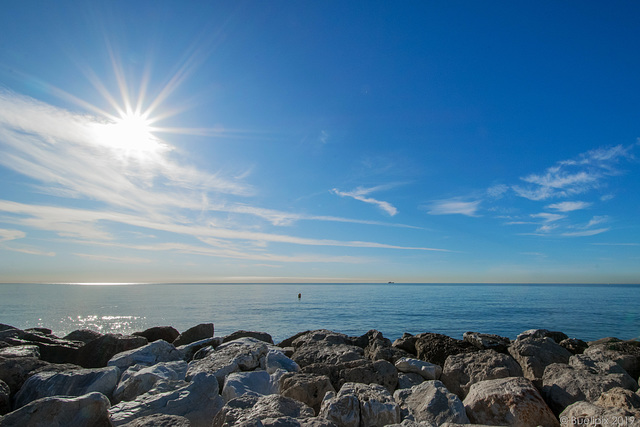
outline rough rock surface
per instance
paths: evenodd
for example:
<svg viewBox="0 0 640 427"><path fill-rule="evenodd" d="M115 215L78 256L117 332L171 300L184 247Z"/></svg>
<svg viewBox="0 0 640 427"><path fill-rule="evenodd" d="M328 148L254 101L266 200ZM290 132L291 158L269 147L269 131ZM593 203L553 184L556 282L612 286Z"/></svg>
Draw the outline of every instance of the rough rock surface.
<svg viewBox="0 0 640 427"><path fill-rule="evenodd" d="M223 400L227 402L244 394L265 395L275 394L279 392L279 379L285 371L280 371L271 375L265 371L257 370L259 371L241 372L235 372L230 374L226 377L222 393Z"/></svg>
<svg viewBox="0 0 640 427"><path fill-rule="evenodd" d="M334 388L338 391L346 382L352 382L366 384L378 384L387 388L390 393L397 389L398 375L397 369L391 363L384 360L380 360L373 362L363 359L353 361L336 364L313 364L302 368L301 372L328 376Z"/></svg>
<svg viewBox="0 0 640 427"><path fill-rule="evenodd" d="M63 339L68 340L77 341L85 343L85 344L98 338L104 334L91 330L85 329L81 329L79 330L75 330L63 337Z"/></svg>
<svg viewBox="0 0 640 427"><path fill-rule="evenodd" d="M384 337L382 333L376 330L371 330L361 336L352 339L354 345L363 348L365 358L373 361L380 360L386 360L394 364L400 358L411 356L406 352L398 348L392 346L392 342L388 339Z"/></svg>
<svg viewBox="0 0 640 427"><path fill-rule="evenodd" d="M94 392L99 392L108 397L110 397L117 384L120 373L117 367L106 367L108 368L85 369L81 369L62 372L42 372L29 377L15 397L15 407L19 408L35 400L46 397L51 397L59 395L70 396L79 396Z"/></svg>
<svg viewBox="0 0 640 427"><path fill-rule="evenodd" d="M190 362L186 377L187 381L199 373L205 372L214 374L218 380L219 384L223 385L226 376L232 372L253 370L259 366L261 357L265 356L268 351L267 343L251 338L243 338L237 340L222 344L215 351L204 358Z"/></svg>
<svg viewBox="0 0 640 427"><path fill-rule="evenodd" d="M261 360L261 368L265 370L270 374L274 373L278 370L283 370L287 372L300 372L300 366L294 361L288 357L284 355L282 351L270 349L266 354Z"/></svg>
<svg viewBox="0 0 640 427"><path fill-rule="evenodd" d="M588 344L584 341L579 339L573 338L569 338L561 341L559 345L566 349L571 353L575 355L576 354L581 354L588 348Z"/></svg>
<svg viewBox="0 0 640 427"><path fill-rule="evenodd" d="M579 401L595 402L603 392L616 387L630 388L635 390L638 384L626 373L603 373L593 369L582 369L566 364L551 364L546 368L544 373L542 391L551 408L557 413L561 412L570 405Z"/></svg>
<svg viewBox="0 0 640 427"><path fill-rule="evenodd" d="M336 364L365 358L364 357L364 350L360 347L354 345L351 339L345 335L325 330L318 330L305 333L294 339L292 343L295 350L292 359L302 367L312 364L322 363L331 364Z"/></svg>
<svg viewBox="0 0 640 427"><path fill-rule="evenodd" d="M620 387L616 387L602 393L595 403L597 405L606 408L619 408L628 410L632 412L636 412L639 417L640 415L640 395L629 390Z"/></svg>
<svg viewBox="0 0 640 427"><path fill-rule="evenodd" d="M274 343L271 335L265 332L238 330L224 337L222 341L224 343L236 340L240 338L250 337L273 345Z"/></svg>
<svg viewBox="0 0 640 427"><path fill-rule="evenodd" d="M568 406L559 416L560 419L568 420L568 425L577 425L579 424L591 426L638 426L637 415L633 413L620 408L604 408L593 403L584 401L580 401ZM630 417L634 417L634 422L630 422Z"/></svg>
<svg viewBox="0 0 640 427"><path fill-rule="evenodd" d="M443 366L448 356L467 352L478 351L477 347L465 341L455 339L442 334L430 333L416 335L417 339L415 343L416 353L417 358L440 366Z"/></svg>
<svg viewBox="0 0 640 427"><path fill-rule="evenodd" d="M545 329L531 329L521 333L517 336L517 340L522 340L528 338L543 338L547 337L552 339L554 342L559 343L564 340L570 338L565 334L558 331L552 331Z"/></svg>
<svg viewBox="0 0 640 427"><path fill-rule="evenodd" d="M493 350L484 350L472 353L465 353L449 356L446 360L441 378L447 389L457 395L462 399L464 399L472 385L480 381L510 377L518 377L523 375L521 367L512 357L507 354L499 353Z"/></svg>
<svg viewBox="0 0 640 427"><path fill-rule="evenodd" d="M176 329L171 326L158 326L156 327L152 327L140 332L135 332L131 335L142 336L148 340L148 342L153 342L159 340L163 340L169 343L173 343L180 334Z"/></svg>
<svg viewBox="0 0 640 427"><path fill-rule="evenodd" d="M507 353L510 343L510 339L508 338L493 334L489 334L474 332L465 332L463 335L463 340L472 344L480 350L494 350L500 353Z"/></svg>
<svg viewBox="0 0 640 427"><path fill-rule="evenodd" d="M109 360L107 366L115 366L123 371L136 364L150 366L162 362L168 362L182 360L183 354L175 348L175 346L163 340L158 340L132 350L130 350L118 353Z"/></svg>
<svg viewBox="0 0 640 427"><path fill-rule="evenodd" d="M397 389L403 389L410 388L416 385L418 385L425 381L425 380L421 375L413 373L408 373L398 372L398 382Z"/></svg>
<svg viewBox="0 0 640 427"><path fill-rule="evenodd" d="M113 393L113 402L130 401L154 388L158 382L180 381L185 379L188 364L184 361L174 361L170 362L159 363L152 366L138 365L132 366L123 373L117 386Z"/></svg>
<svg viewBox="0 0 640 427"><path fill-rule="evenodd" d="M442 373L442 367L434 364L416 359L403 357L397 360L394 365L399 372L408 373L414 373L420 375L426 380L439 380Z"/></svg>
<svg viewBox="0 0 640 427"><path fill-rule="evenodd" d="M280 380L280 392L283 396L292 398L304 403L313 408L316 414L318 414L324 397L327 392L336 392L328 376L324 375L319 375L300 373L290 373L282 376Z"/></svg>
<svg viewBox="0 0 640 427"><path fill-rule="evenodd" d="M4 381L9 386L12 396L19 391L28 377L39 372L52 371L58 372L76 369L80 369L80 366L69 364L54 364L34 358L28 357L23 358L10 358L6 359L0 358L0 380Z"/></svg>
<svg viewBox="0 0 640 427"><path fill-rule="evenodd" d="M225 404L215 417L211 426L214 427L228 427L244 425L250 426L257 426L264 425L260 420L283 417L302 418L314 417L313 409L303 403L290 398L278 395L259 396L251 395L245 395L231 400Z"/></svg>
<svg viewBox="0 0 640 427"><path fill-rule="evenodd" d="M518 338L509 348L509 352L514 359L518 362L522 369L524 377L536 382L541 380L546 367L553 363L567 363L572 354L550 338L546 337L539 338L533 337L526 337L524 338Z"/></svg>
<svg viewBox="0 0 640 427"><path fill-rule="evenodd" d="M10 389L8 385L4 381L0 380L0 416L10 412L11 408Z"/></svg>
<svg viewBox="0 0 640 427"><path fill-rule="evenodd" d="M415 344L419 338L411 334L404 332L402 337L395 340L392 344L393 347L400 349L414 356L416 355L416 349Z"/></svg>
<svg viewBox="0 0 640 427"><path fill-rule="evenodd" d="M83 343L61 339L47 333L48 329L40 328L23 331L9 326L7 329L0 331L0 341L12 346L33 345L39 347L40 359L53 363L74 363L77 357L79 348L83 345Z"/></svg>
<svg viewBox="0 0 640 427"><path fill-rule="evenodd" d="M218 337L212 337L175 347L183 354L183 360L188 362L192 360L197 352L204 348L209 348L213 350L219 346L222 342L222 338Z"/></svg>
<svg viewBox="0 0 640 427"><path fill-rule="evenodd" d="M463 403L471 422L479 424L520 426L525 427L546 426L560 426L555 416L531 381L522 377L512 377L482 381L472 385L468 394Z"/></svg>
<svg viewBox="0 0 640 427"><path fill-rule="evenodd" d="M215 376L205 373L200 373L192 378L191 382L175 390L163 392L155 391L155 388L131 401L118 403L110 408L111 419L114 425L118 426L130 422L136 418L149 415L158 414L178 415L188 418L193 427L210 427L214 416L225 403L219 395L219 387Z"/></svg>
<svg viewBox="0 0 640 427"><path fill-rule="evenodd" d="M631 354L637 347L629 342L615 342L607 344L593 345L587 348L583 353L594 359L600 360L604 359L613 361L619 365L633 377L637 379L640 374L640 356L633 354Z"/></svg>
<svg viewBox="0 0 640 427"><path fill-rule="evenodd" d="M319 416L328 420L340 426L382 426L400 422L400 408L386 388L376 384L370 384L346 383L337 394L331 392L327 393L322 403Z"/></svg>
<svg viewBox="0 0 640 427"><path fill-rule="evenodd" d="M49 397L36 400L0 418L0 427L14 427L18 426L35 427L67 426L80 427L111 427L108 411L110 404L106 396L97 392L77 397Z"/></svg>
<svg viewBox="0 0 640 427"><path fill-rule="evenodd" d="M214 323L203 323L190 328L182 333L177 337L173 343L176 347L192 343L203 339L210 338L214 336Z"/></svg>
<svg viewBox="0 0 640 427"><path fill-rule="evenodd" d="M98 368L107 366L108 361L115 355L119 353L141 347L147 344L147 338L136 336L128 336L120 334L105 334L87 343L79 349L77 363L86 368Z"/></svg>
<svg viewBox="0 0 640 427"><path fill-rule="evenodd" d="M11 346L4 348L0 349L0 357L6 358L19 357L29 357L40 358L40 348L35 345L19 345L17 346Z"/></svg>
<svg viewBox="0 0 640 427"><path fill-rule="evenodd" d="M123 425L123 427L190 427L191 425L190 421L186 418L181 416L161 414L152 415L141 417Z"/></svg>
<svg viewBox="0 0 640 427"><path fill-rule="evenodd" d="M402 418L419 422L426 422L440 425L446 422L465 423L469 423L464 406L458 396L448 391L441 381L434 380L432 381L426 381L409 389L405 389L397 390L394 394L394 398L400 406L402 414Z"/></svg>

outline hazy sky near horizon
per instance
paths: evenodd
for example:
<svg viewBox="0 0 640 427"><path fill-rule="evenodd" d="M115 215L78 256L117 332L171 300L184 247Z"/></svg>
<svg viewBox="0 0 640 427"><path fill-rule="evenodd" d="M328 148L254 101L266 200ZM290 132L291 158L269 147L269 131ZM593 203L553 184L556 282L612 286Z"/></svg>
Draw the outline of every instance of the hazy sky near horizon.
<svg viewBox="0 0 640 427"><path fill-rule="evenodd" d="M581 1L312 2L42 1L6 1L0 23L0 282L209 282L311 281L364 282L517 282L640 283L640 259L640 3Z"/></svg>

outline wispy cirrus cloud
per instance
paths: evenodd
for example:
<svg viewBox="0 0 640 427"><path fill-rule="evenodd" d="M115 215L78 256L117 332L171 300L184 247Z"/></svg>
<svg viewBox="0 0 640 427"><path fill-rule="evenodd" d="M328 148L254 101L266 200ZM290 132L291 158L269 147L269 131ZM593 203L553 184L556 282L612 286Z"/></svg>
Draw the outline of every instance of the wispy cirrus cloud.
<svg viewBox="0 0 640 427"><path fill-rule="evenodd" d="M437 215L458 214L468 216L478 216L477 212L480 206L481 201L477 200L473 201L464 201L457 198L452 199L438 200L430 203L427 207L427 212L432 215Z"/></svg>
<svg viewBox="0 0 640 427"><path fill-rule="evenodd" d="M372 204L376 206L391 216L397 215L398 211L393 205L388 202L375 199L367 196L372 193L379 191L386 190L393 187L393 185L382 185L378 186L366 188L364 187L359 187L351 191L341 191L335 188L330 191L333 193L342 197L350 197L354 199L365 203Z"/></svg>
<svg viewBox="0 0 640 427"><path fill-rule="evenodd" d="M562 212L569 212L589 208L593 203L578 201L566 201L558 203L551 204L546 206L546 208L551 209Z"/></svg>

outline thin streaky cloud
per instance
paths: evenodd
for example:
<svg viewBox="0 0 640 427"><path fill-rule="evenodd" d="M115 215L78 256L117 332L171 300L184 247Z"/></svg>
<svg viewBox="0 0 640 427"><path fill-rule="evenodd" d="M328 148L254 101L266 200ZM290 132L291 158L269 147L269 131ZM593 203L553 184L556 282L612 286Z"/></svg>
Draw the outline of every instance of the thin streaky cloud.
<svg viewBox="0 0 640 427"><path fill-rule="evenodd" d="M375 199L370 197L365 197L369 194L378 191L389 189L390 185L383 185L367 188L363 187L359 187L352 191L345 192L341 191L336 188L332 189L331 192L342 197L350 197L362 202L372 204L377 206L391 216L397 215L398 211L393 205L388 202Z"/></svg>
<svg viewBox="0 0 640 427"><path fill-rule="evenodd" d="M446 200L440 200L432 202L428 207L427 213L433 215L440 215L459 214L467 216L477 216L477 212L481 201L462 201L458 199L450 199Z"/></svg>
<svg viewBox="0 0 640 427"><path fill-rule="evenodd" d="M566 201L558 203L551 204L546 206L546 208L556 210L562 212L569 212L577 210L585 209L591 206L592 203L580 201Z"/></svg>
<svg viewBox="0 0 640 427"><path fill-rule="evenodd" d="M4 229L0 229L0 242L20 239L25 237L27 234L19 230Z"/></svg>
<svg viewBox="0 0 640 427"><path fill-rule="evenodd" d="M610 228L601 228L599 229L595 229L587 230L572 232L566 232L561 234L562 236L571 237L580 237L591 236L599 234L606 232L610 230Z"/></svg>
<svg viewBox="0 0 640 427"><path fill-rule="evenodd" d="M640 246L640 243L591 243L592 245L607 246Z"/></svg>
<svg viewBox="0 0 640 427"><path fill-rule="evenodd" d="M104 262L112 262L130 264L145 264L153 262L148 259L136 257L125 257L105 255L92 254L80 253L74 253L74 255L80 257L94 260Z"/></svg>

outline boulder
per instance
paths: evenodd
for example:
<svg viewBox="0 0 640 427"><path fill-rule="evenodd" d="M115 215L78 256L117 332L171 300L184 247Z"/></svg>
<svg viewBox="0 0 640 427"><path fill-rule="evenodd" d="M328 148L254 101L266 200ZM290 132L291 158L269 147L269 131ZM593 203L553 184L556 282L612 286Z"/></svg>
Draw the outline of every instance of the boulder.
<svg viewBox="0 0 640 427"><path fill-rule="evenodd" d="M85 344L78 352L78 356L77 363L86 368L94 368L105 367L111 358L117 354L126 351L141 347L147 344L147 338L136 336L130 336L119 334L105 334Z"/></svg>
<svg viewBox="0 0 640 427"><path fill-rule="evenodd" d="M447 389L464 399L472 385L478 382L488 380L511 377L519 377L523 375L521 367L512 357L507 354L499 353L493 350L484 350L472 353L463 353L456 355L449 356L446 360L441 378Z"/></svg>
<svg viewBox="0 0 640 427"><path fill-rule="evenodd" d="M584 341L579 339L573 338L569 338L561 341L559 344L562 347L566 349L571 353L575 355L576 354L581 354L588 348L588 344Z"/></svg>
<svg viewBox="0 0 640 427"><path fill-rule="evenodd" d="M433 333L424 333L416 336L417 339L415 343L416 353L417 358L440 366L443 366L448 356L463 353L478 351L478 348L468 342L452 338L445 335Z"/></svg>
<svg viewBox="0 0 640 427"><path fill-rule="evenodd" d="M371 330L359 337L352 338L353 344L362 348L363 348L365 358L373 361L380 360L386 360L392 363L394 363L401 358L410 356L410 354L403 350L392 346L392 342L383 336L382 333L376 330Z"/></svg>
<svg viewBox="0 0 640 427"><path fill-rule="evenodd" d="M382 426L400 422L400 408L386 388L376 384L345 383L337 394L333 392L327 393L322 403L319 416L328 420L340 426Z"/></svg>
<svg viewBox="0 0 640 427"><path fill-rule="evenodd" d="M554 342L559 343L564 340L570 338L565 334L558 331L550 331L546 329L531 329L522 333L517 336L517 340L521 340L529 338L543 338L547 337L552 339Z"/></svg>
<svg viewBox="0 0 640 427"><path fill-rule="evenodd" d="M63 337L64 340L76 341L81 342L85 344L98 338L104 334L91 330L87 329L81 329L79 330L75 330Z"/></svg>
<svg viewBox="0 0 640 427"><path fill-rule="evenodd" d="M251 426L276 427L337 427L335 424L327 420L319 418L310 418L298 419L291 417L279 417L275 418L267 418L260 420L252 420L238 425L244 427Z"/></svg>
<svg viewBox="0 0 640 427"><path fill-rule="evenodd" d="M173 342L174 346L178 347L184 345L188 344L205 339L214 337L214 323L203 323L190 328L179 335Z"/></svg>
<svg viewBox="0 0 640 427"><path fill-rule="evenodd" d="M312 331L308 330L306 331L300 332L290 337L285 339L279 343L278 342L277 346L282 348L289 347L293 347L293 341L302 336L316 331Z"/></svg>
<svg viewBox="0 0 640 427"><path fill-rule="evenodd" d="M188 365L185 361L162 362L151 366L139 365L135 365L129 368L123 373L119 383L113 393L113 401L116 402L133 400L137 397L151 390L159 382L184 381Z"/></svg>
<svg viewBox="0 0 640 427"><path fill-rule="evenodd" d="M79 342L60 339L56 337L36 330L28 331L24 331L14 328L0 332L0 340L13 346L30 345L36 345L39 349L41 359L52 363L74 363L77 357L78 349L84 344Z"/></svg>
<svg viewBox="0 0 640 427"><path fill-rule="evenodd" d="M131 350L118 353L109 360L107 366L115 366L123 371L132 366L138 364L149 366L162 362L168 362L182 360L183 354L174 347L174 345L162 340L158 340Z"/></svg>
<svg viewBox="0 0 640 427"><path fill-rule="evenodd" d="M10 412L11 408L11 402L10 389L8 385L4 381L0 380L0 416Z"/></svg>
<svg viewBox="0 0 640 427"><path fill-rule="evenodd" d="M400 349L414 356L416 355L416 349L415 344L417 341L418 337L406 332L402 336L402 337L397 339L392 343L392 347Z"/></svg>
<svg viewBox="0 0 640 427"><path fill-rule="evenodd" d="M640 374L640 357L632 352L637 348L628 342L614 342L607 344L592 345L583 351L585 354L594 359L607 359L613 361L619 365L634 378L638 378Z"/></svg>
<svg viewBox="0 0 640 427"><path fill-rule="evenodd" d="M245 395L231 400L225 404L215 417L211 426L214 427L228 427L244 425L251 426L256 426L265 425L260 421L263 420L284 417L290 417L296 419L314 417L313 409L302 403L290 398L278 395L259 396L253 395ZM245 423L250 422L250 424L242 424Z"/></svg>
<svg viewBox="0 0 640 427"><path fill-rule="evenodd" d="M288 357L284 355L281 351L275 350L269 350L261 361L265 362L260 364L262 369L266 370L270 375L278 370L283 370L287 372L299 372L300 368L298 364Z"/></svg>
<svg viewBox="0 0 640 427"><path fill-rule="evenodd" d="M222 341L223 343L236 340L240 338L249 337L265 342L269 344L274 344L273 340L270 334L264 332L248 331L242 330L238 330L224 337Z"/></svg>
<svg viewBox="0 0 640 427"><path fill-rule="evenodd" d="M171 326L158 326L156 327L152 327L140 332L135 332L131 335L141 336L145 338L150 342L158 341L159 340L163 340L169 343L173 343L177 338L180 334L176 329Z"/></svg>
<svg viewBox="0 0 640 427"><path fill-rule="evenodd" d="M442 372L442 367L434 364L416 359L404 357L397 360L394 365L399 372L408 373L414 373L420 375L426 380L433 380L440 379Z"/></svg>
<svg viewBox="0 0 640 427"><path fill-rule="evenodd" d="M11 346L4 348L0 349L0 357L4 358L23 357L27 357L40 358L40 350L38 346L34 345L20 345L16 346Z"/></svg>
<svg viewBox="0 0 640 427"><path fill-rule="evenodd" d="M285 371L279 371L278 373L271 375L265 371L252 371L248 372L235 372L230 374L226 377L222 393L223 400L227 402L242 395L246 394L259 395L257 396L275 394L279 392L279 379Z"/></svg>
<svg viewBox="0 0 640 427"><path fill-rule="evenodd" d="M515 340L509 348L509 352L522 368L524 377L534 381L534 384L539 383L544 373L545 368L552 363L567 363L572 354L550 338L546 337L538 338L532 337Z"/></svg>
<svg viewBox="0 0 640 427"><path fill-rule="evenodd" d="M465 423L469 423L462 401L454 394L448 391L442 382L437 380L431 380L422 383L409 389L400 389L395 391L394 398L401 410L402 418L418 422L425 422L440 425L446 422Z"/></svg>
<svg viewBox="0 0 640 427"><path fill-rule="evenodd" d="M363 359L337 364L313 364L302 368L301 372L321 375L325 375L329 377L334 388L338 390L342 387L344 383L351 382L366 384L378 384L384 386L391 393L397 388L398 373L395 367L391 363L384 360L380 360L373 362Z"/></svg>
<svg viewBox="0 0 640 427"><path fill-rule="evenodd" d="M211 337L188 344L177 346L177 350L181 352L183 356L183 360L188 362L192 360L197 352L204 348L209 348L214 349L218 347L222 342L222 337Z"/></svg>
<svg viewBox="0 0 640 427"><path fill-rule="evenodd" d="M326 392L336 392L328 376L324 375L319 375L300 373L289 373L284 375L280 379L280 394L304 403L314 409L315 414L319 413L320 407Z"/></svg>
<svg viewBox="0 0 640 427"><path fill-rule="evenodd" d="M631 412L636 412L636 416L640 416L640 395L631 391L631 390L619 387L615 387L602 393L595 403L597 405L606 408L619 408L627 410Z"/></svg>
<svg viewBox="0 0 640 427"><path fill-rule="evenodd" d="M188 369L186 379L189 380L199 373L205 372L215 375L220 385L224 385L225 377L232 372L253 370L260 365L260 360L268 351L267 343L251 338L243 338L220 345L217 350L202 359L190 361Z"/></svg>
<svg viewBox="0 0 640 427"><path fill-rule="evenodd" d="M160 391L155 388L131 401L121 402L111 407L109 411L114 425L119 426L141 417L156 414L179 415L187 418L193 427L210 427L214 416L225 404L219 394L219 386L215 376L203 372L194 376L190 382L177 389L168 391Z"/></svg>
<svg viewBox="0 0 640 427"><path fill-rule="evenodd" d="M542 391L550 407L558 414L570 405L579 401L595 402L604 391L617 387L621 387L635 390L638 384L626 373L602 373L603 371L612 369L613 363L601 372L594 369L581 369L582 364L577 368L568 364L556 364L548 365L544 373L542 385Z"/></svg>
<svg viewBox="0 0 640 427"><path fill-rule="evenodd" d="M28 377L39 372L52 371L58 372L81 368L80 366L68 364L54 364L31 357L22 357L18 358L0 358L0 380L4 381L9 386L12 396L19 391Z"/></svg>
<svg viewBox="0 0 640 427"><path fill-rule="evenodd" d="M502 337L498 335L473 332L465 332L463 335L463 340L470 343L481 350L494 350L500 353L508 353L508 348L510 344L510 339L506 337Z"/></svg>
<svg viewBox="0 0 640 427"><path fill-rule="evenodd" d="M354 345L352 340L345 335L326 330L318 330L305 333L299 336L291 342L295 350L291 358L302 367L316 363L335 364L356 360L364 358L364 350L360 347Z"/></svg>
<svg viewBox="0 0 640 427"><path fill-rule="evenodd" d="M406 373L398 372L398 382L397 389L405 389L410 388L416 385L418 385L425 381L425 380L421 375L413 373Z"/></svg>
<svg viewBox="0 0 640 427"><path fill-rule="evenodd" d="M62 372L42 372L29 377L15 397L15 407L18 408L38 399L60 395L69 396L80 396L94 392L98 392L108 397L111 396L116 386L120 373L117 367L106 367L108 368L86 369L79 369Z"/></svg>
<svg viewBox="0 0 640 427"><path fill-rule="evenodd" d="M111 427L108 410L110 403L106 396L97 392L77 397L49 397L36 400L0 418L0 427L13 427L17 426L34 427L67 426L80 427Z"/></svg>
<svg viewBox="0 0 640 427"><path fill-rule="evenodd" d="M531 381L522 377L511 377L481 381L472 385L463 403L469 418L472 423L492 425L503 425L529 427L542 426L546 427L553 426L559 426L559 422L538 391Z"/></svg>
<svg viewBox="0 0 640 427"><path fill-rule="evenodd" d="M190 421L184 417L175 415L159 414L154 414L142 417L141 417L123 425L123 427L191 427Z"/></svg>
<svg viewBox="0 0 640 427"><path fill-rule="evenodd" d="M567 421L563 425L574 425L603 426L637 426L637 414L625 410L620 408L604 408L593 403L584 401L580 401L570 405L560 414L559 419Z"/></svg>

